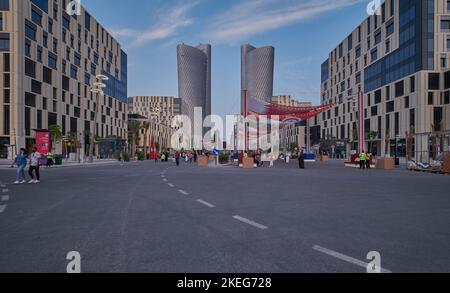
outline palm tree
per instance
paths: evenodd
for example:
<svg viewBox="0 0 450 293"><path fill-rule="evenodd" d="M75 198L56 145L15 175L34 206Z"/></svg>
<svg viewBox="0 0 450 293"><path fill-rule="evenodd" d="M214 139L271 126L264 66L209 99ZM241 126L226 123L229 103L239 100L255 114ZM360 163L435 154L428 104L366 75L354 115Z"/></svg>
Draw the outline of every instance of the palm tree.
<svg viewBox="0 0 450 293"><path fill-rule="evenodd" d="M385 155L387 158L389 154L390 156L390 131L391 133L390 129L388 129L386 130L385 143Z"/></svg>
<svg viewBox="0 0 450 293"><path fill-rule="evenodd" d="M73 146L75 146L77 150L78 134L77 132L69 132L67 135L67 142L68 140L70 147L71 145L70 152L72 152L74 151Z"/></svg>
<svg viewBox="0 0 450 293"><path fill-rule="evenodd" d="M367 137L370 143L369 144L369 153L371 153L373 149L373 144L376 142L374 141L378 136L378 132L374 131L370 131L367 135Z"/></svg>
<svg viewBox="0 0 450 293"><path fill-rule="evenodd" d="M407 142L407 160L410 161L413 157L413 150L414 134L415 130L413 126L410 126L410 130L406 132Z"/></svg>
<svg viewBox="0 0 450 293"><path fill-rule="evenodd" d="M147 158L147 154L148 154L147 150L148 140L148 134L150 126L151 125L150 122L146 121L142 123L141 128L142 129L144 130L144 147L145 161Z"/></svg>
<svg viewBox="0 0 450 293"><path fill-rule="evenodd" d="M131 154L132 158L134 158L136 154L136 142L139 135L140 130L142 129L141 122L137 121L129 121L128 126L129 133L131 137Z"/></svg>
<svg viewBox="0 0 450 293"><path fill-rule="evenodd" d="M58 125L50 125L49 127L50 133L52 140L52 144L51 144L53 153L55 150L57 142L58 143L61 141L62 137L61 127Z"/></svg>

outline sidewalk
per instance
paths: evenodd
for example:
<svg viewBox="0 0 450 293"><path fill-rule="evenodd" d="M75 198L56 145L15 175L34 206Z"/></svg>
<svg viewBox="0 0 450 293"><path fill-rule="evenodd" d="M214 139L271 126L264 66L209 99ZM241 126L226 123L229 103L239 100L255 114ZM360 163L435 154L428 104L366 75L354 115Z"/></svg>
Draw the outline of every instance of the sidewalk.
<svg viewBox="0 0 450 293"><path fill-rule="evenodd" d="M107 159L103 160L96 160L92 163L86 163L88 162L83 163L63 161L63 164L59 166L55 165L51 167L53 168L59 168L78 167L82 167L97 166L115 164L120 163L116 160L112 159ZM0 160L0 169L11 169L10 166L11 168L12 161L8 160ZM45 166L41 166L41 168L45 168Z"/></svg>

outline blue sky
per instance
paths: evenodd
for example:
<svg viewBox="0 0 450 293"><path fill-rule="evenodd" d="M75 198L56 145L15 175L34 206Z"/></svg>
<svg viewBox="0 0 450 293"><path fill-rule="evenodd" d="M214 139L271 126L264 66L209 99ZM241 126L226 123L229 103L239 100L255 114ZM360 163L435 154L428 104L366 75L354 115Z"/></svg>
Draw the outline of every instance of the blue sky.
<svg viewBox="0 0 450 293"><path fill-rule="evenodd" d="M258 46L273 45L276 49L274 94L291 94L298 100L320 104L320 65L327 57L329 52L358 25L367 17L366 8L369 0L128 0L82 0L82 3L92 15L110 31L121 43L128 55L128 95L164 95L177 96L176 45L183 42L190 45L197 45L201 43L211 43L213 47L212 88L213 113L221 115L238 113L240 96L240 45L246 43Z"/></svg>

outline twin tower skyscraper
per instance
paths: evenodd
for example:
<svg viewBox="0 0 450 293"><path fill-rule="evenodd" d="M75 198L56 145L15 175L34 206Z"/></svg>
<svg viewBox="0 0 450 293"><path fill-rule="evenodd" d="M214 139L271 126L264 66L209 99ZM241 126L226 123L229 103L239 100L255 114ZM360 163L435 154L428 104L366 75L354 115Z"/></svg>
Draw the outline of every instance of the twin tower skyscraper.
<svg viewBox="0 0 450 293"><path fill-rule="evenodd" d="M202 107L204 118L211 115L211 74L212 54L211 45L207 44L203 44L197 47L181 44L177 46L178 72L178 86L179 96L182 102L182 113L188 116L192 119L194 116L194 111L195 107ZM242 95L243 91L247 91L247 96L262 101L271 102L273 96L274 62L275 48L270 46L260 48L256 48L248 44L241 47L241 94L242 110L244 106ZM229 101L233 100L232 96Z"/></svg>

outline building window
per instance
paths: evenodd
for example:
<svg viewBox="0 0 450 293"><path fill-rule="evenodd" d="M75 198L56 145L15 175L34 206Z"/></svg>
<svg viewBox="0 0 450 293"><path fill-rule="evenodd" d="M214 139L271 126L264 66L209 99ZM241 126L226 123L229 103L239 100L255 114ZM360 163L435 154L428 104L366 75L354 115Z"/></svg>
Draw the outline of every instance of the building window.
<svg viewBox="0 0 450 293"><path fill-rule="evenodd" d="M32 8L31 18L33 22L39 25L42 25L42 15L38 12L33 9Z"/></svg>
<svg viewBox="0 0 450 293"><path fill-rule="evenodd" d="M26 37L27 37L32 40L36 40L36 28L33 27L28 24L26 24L25 27L25 33Z"/></svg>
<svg viewBox="0 0 450 293"><path fill-rule="evenodd" d="M10 74L6 74L6 72L3 76L4 89L5 88L10 88Z"/></svg>
<svg viewBox="0 0 450 293"><path fill-rule="evenodd" d="M9 34L4 34L0 33L0 51L6 52L4 51L10 51L10 39Z"/></svg>
<svg viewBox="0 0 450 293"><path fill-rule="evenodd" d="M36 95L35 95L31 93L27 93L26 91L25 96L25 105L31 107L35 107L36 105Z"/></svg>
<svg viewBox="0 0 450 293"><path fill-rule="evenodd" d="M438 73L429 73L428 80L428 88L431 90L439 90L440 88L440 74Z"/></svg>
<svg viewBox="0 0 450 293"><path fill-rule="evenodd" d="M33 61L27 58L25 58L25 75L29 76L30 77L35 78L36 76L36 63Z"/></svg>
<svg viewBox="0 0 450 293"><path fill-rule="evenodd" d="M404 81L401 81L395 84L395 97L399 97L404 95Z"/></svg>
<svg viewBox="0 0 450 293"><path fill-rule="evenodd" d="M71 76L73 79L77 79L78 73L78 68L74 66L71 66Z"/></svg>
<svg viewBox="0 0 450 293"><path fill-rule="evenodd" d="M410 100L409 96L406 96L404 99L404 108L407 109L410 107Z"/></svg>
<svg viewBox="0 0 450 293"><path fill-rule="evenodd" d="M56 70L57 68L57 56L51 53L49 53L48 56L48 66L53 69Z"/></svg>
<svg viewBox="0 0 450 293"><path fill-rule="evenodd" d="M0 11L8 11L9 9L9 0L0 0Z"/></svg>
<svg viewBox="0 0 450 293"><path fill-rule="evenodd" d="M448 20L444 19L446 20L441 20L441 30L447 31L450 30L450 20Z"/></svg>
<svg viewBox="0 0 450 293"><path fill-rule="evenodd" d="M415 91L415 76L411 76L413 77L410 77L410 93L414 93Z"/></svg>
<svg viewBox="0 0 450 293"><path fill-rule="evenodd" d="M377 32L379 33L376 33L374 37L375 41L375 45L380 43L381 41L381 31Z"/></svg>
<svg viewBox="0 0 450 293"><path fill-rule="evenodd" d="M389 113L394 112L395 108L395 104L394 101L389 101L391 102L386 103L386 112Z"/></svg>
<svg viewBox="0 0 450 293"><path fill-rule="evenodd" d="M64 28L68 29L69 31L70 29L70 19L68 19L68 18L64 16L63 19L63 24Z"/></svg>
<svg viewBox="0 0 450 293"><path fill-rule="evenodd" d="M390 52L391 48L391 43L390 39L387 39L385 43L386 53L386 54Z"/></svg>
<svg viewBox="0 0 450 293"><path fill-rule="evenodd" d="M47 13L48 13L48 0L32 0L33 4L34 4L40 8L42 10Z"/></svg>
<svg viewBox="0 0 450 293"><path fill-rule="evenodd" d="M52 83L52 70L50 68L43 66L43 82L44 82L51 85Z"/></svg>
<svg viewBox="0 0 450 293"><path fill-rule="evenodd" d="M440 60L440 65L442 69L448 68L447 67L447 58L445 57L441 57Z"/></svg>
<svg viewBox="0 0 450 293"><path fill-rule="evenodd" d="M373 62L377 60L378 58L378 51L379 50L375 49L371 51L371 61Z"/></svg>
<svg viewBox="0 0 450 293"><path fill-rule="evenodd" d="M386 36L389 36L394 33L394 22L392 22L386 25Z"/></svg>
<svg viewBox="0 0 450 293"><path fill-rule="evenodd" d="M356 59L360 57L361 55L361 48L359 45L356 49L355 47L355 57Z"/></svg>
<svg viewBox="0 0 450 293"><path fill-rule="evenodd" d="M31 83L31 91L37 94L41 94L42 92L42 83L38 81L34 80L32 80Z"/></svg>
<svg viewBox="0 0 450 293"><path fill-rule="evenodd" d="M428 99L427 104L430 105L434 105L434 93L432 92L428 92Z"/></svg>

